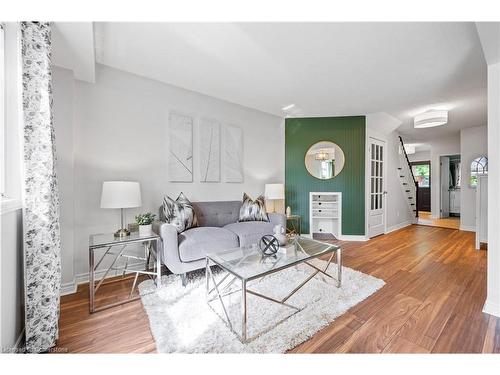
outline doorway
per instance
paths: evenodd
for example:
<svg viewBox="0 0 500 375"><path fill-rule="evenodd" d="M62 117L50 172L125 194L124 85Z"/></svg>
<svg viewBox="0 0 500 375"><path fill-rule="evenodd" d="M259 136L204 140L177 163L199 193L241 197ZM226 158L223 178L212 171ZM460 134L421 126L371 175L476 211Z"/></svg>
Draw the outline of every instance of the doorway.
<svg viewBox="0 0 500 375"><path fill-rule="evenodd" d="M419 212L431 212L431 165L430 161L418 161L416 162L410 162L413 174L418 185L417 208Z"/></svg>

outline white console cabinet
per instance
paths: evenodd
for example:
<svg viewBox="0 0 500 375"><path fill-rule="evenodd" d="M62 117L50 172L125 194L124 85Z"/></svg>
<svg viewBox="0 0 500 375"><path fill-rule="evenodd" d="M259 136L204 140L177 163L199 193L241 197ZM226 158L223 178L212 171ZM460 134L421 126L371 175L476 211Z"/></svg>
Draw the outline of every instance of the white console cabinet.
<svg viewBox="0 0 500 375"><path fill-rule="evenodd" d="M339 192L310 192L310 209L309 232L313 238L320 240L331 239L335 238L339 240L342 234L341 226L342 194Z"/></svg>

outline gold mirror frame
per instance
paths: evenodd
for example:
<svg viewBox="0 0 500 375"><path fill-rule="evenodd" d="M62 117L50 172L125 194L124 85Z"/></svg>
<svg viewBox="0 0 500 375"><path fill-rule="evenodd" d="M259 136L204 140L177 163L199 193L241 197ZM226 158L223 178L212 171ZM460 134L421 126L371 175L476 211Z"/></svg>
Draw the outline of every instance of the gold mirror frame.
<svg viewBox="0 0 500 375"><path fill-rule="evenodd" d="M304 164L307 171L310 175L317 179L325 181L333 179L341 173L345 166L346 161L345 160L345 154L343 150L339 145L332 141L328 140L320 140L309 146L305 154L304 159ZM333 171L333 175L330 177L322 177L313 173L316 171L311 170L307 159L310 154L311 149L322 143L332 144L324 147L319 148L317 155L319 155L319 157L323 157L328 158L328 152L321 149L329 150L328 149L333 147L336 152L340 152L341 157L336 157L332 160L336 160L338 159L342 161L342 164L337 172L334 167Z"/></svg>

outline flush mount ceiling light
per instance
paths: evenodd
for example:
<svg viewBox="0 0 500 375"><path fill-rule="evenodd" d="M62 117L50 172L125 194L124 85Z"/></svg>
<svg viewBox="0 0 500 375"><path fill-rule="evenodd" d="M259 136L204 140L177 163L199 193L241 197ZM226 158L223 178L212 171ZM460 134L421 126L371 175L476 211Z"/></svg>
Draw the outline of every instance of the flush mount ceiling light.
<svg viewBox="0 0 500 375"><path fill-rule="evenodd" d="M431 110L424 113L418 115L414 117L414 128L426 128L440 126L446 124L448 121L448 111L444 110Z"/></svg>
<svg viewBox="0 0 500 375"><path fill-rule="evenodd" d="M327 152L323 151L319 151L319 152L315 154L315 160L324 161L329 159L329 154Z"/></svg>

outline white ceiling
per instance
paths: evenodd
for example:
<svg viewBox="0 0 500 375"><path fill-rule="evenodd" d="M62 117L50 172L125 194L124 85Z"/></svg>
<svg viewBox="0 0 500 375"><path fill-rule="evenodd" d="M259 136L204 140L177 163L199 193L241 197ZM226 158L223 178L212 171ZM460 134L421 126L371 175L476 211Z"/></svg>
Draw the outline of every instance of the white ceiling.
<svg viewBox="0 0 500 375"><path fill-rule="evenodd" d="M96 62L277 115L283 115L281 107L294 103L294 116L325 116L358 115L385 111L403 122L400 129L409 141L425 141L462 128L486 124L486 65L474 23L95 23ZM412 126L412 116L427 110L440 108L450 110L448 125L439 128L415 130Z"/></svg>

